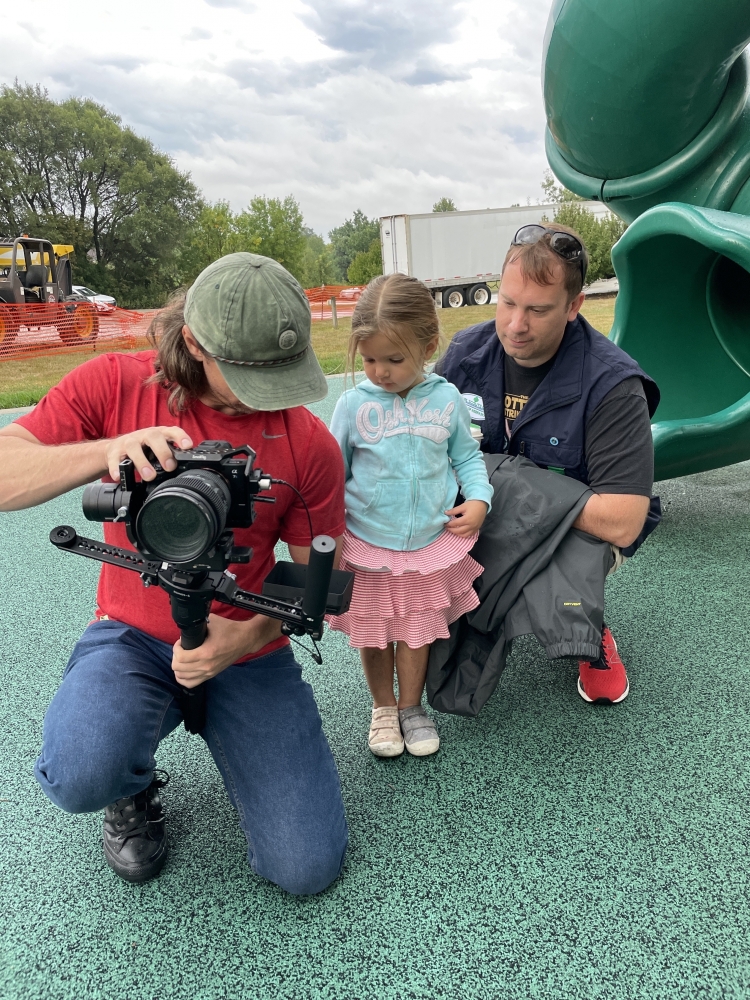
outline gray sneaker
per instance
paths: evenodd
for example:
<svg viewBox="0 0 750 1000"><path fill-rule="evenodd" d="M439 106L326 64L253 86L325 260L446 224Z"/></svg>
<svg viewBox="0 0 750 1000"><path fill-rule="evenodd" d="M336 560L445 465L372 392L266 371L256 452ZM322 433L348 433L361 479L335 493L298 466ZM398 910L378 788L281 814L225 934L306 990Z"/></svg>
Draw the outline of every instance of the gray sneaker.
<svg viewBox="0 0 750 1000"><path fill-rule="evenodd" d="M399 718L406 749L410 754L417 756L424 756L434 754L440 746L440 740L434 723L420 704L399 711Z"/></svg>

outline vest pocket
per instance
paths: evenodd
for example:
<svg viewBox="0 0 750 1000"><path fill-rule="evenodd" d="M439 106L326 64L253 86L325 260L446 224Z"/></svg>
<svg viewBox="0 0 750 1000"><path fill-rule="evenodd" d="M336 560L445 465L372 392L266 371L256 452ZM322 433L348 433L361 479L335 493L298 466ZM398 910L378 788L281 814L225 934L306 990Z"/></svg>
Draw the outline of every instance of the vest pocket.
<svg viewBox="0 0 750 1000"><path fill-rule="evenodd" d="M580 469L583 463L582 449L561 444L554 446L548 443L525 440L524 456L530 459L540 467L563 468L567 474L575 476Z"/></svg>

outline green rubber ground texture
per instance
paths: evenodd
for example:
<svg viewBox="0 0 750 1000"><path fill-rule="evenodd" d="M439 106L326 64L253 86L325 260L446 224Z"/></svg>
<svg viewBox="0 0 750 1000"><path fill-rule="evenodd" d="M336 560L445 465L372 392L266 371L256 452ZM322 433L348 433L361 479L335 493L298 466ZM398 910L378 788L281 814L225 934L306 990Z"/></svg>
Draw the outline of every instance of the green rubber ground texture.
<svg viewBox="0 0 750 1000"><path fill-rule="evenodd" d="M125 884L106 867L101 850L101 815L68 816L49 804L32 776L46 707L56 689L70 649L92 615L97 566L53 550L46 536L60 522L84 527L79 491L33 510L0 516L2 671L0 718L0 878L0 997L4 1000L325 1000L411 1000L748 998L750 994L748 871L749 799L750 641L747 628L750 464L661 484L665 521L644 547L607 585L607 617L629 670L632 693L622 705L590 707L577 695L575 661L548 662L533 638L517 642L498 690L478 720L438 716L443 747L435 758L378 760L366 748L370 705L357 657L340 634L327 634L323 666L305 665L341 775L352 843L341 879L317 898L294 898L254 875L246 864L244 837L203 741L178 730L160 748L157 762L173 776L165 795L171 853L161 877L141 887ZM317 411L330 417L331 397Z"/></svg>

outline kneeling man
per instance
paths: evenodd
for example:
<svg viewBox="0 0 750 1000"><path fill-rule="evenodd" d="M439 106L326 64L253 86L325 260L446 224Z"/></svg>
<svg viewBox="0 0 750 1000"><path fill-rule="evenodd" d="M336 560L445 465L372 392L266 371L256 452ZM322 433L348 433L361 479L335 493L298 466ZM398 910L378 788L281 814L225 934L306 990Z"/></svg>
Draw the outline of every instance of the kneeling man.
<svg viewBox="0 0 750 1000"><path fill-rule="evenodd" d="M457 333L437 371L462 391L475 423L481 426L483 451L524 456L540 466L587 483L593 491L573 526L612 545L616 565L633 552L659 520L659 499L651 500L654 465L650 420L659 400L659 389L631 357L592 327L580 314L588 256L580 236L565 227L552 224L526 226L518 231L506 257L499 289L496 318ZM603 625L600 658L579 661L578 693L588 702L615 703L626 699L630 685L610 629Z"/></svg>

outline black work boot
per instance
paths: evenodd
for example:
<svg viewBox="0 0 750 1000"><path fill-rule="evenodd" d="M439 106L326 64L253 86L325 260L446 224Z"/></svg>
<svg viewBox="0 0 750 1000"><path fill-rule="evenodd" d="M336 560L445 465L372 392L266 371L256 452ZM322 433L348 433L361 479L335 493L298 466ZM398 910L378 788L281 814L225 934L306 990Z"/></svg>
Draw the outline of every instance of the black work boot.
<svg viewBox="0 0 750 1000"><path fill-rule="evenodd" d="M169 776L164 772L156 772L148 788L134 796L120 798L104 809L103 840L104 852L108 864L122 879L141 884L157 875L165 863L168 849L165 826L165 818L159 792L169 782ZM157 773L165 777L155 777Z"/></svg>

